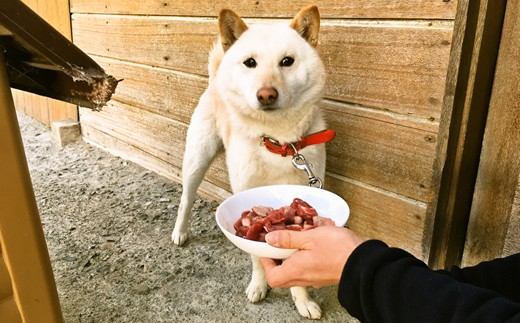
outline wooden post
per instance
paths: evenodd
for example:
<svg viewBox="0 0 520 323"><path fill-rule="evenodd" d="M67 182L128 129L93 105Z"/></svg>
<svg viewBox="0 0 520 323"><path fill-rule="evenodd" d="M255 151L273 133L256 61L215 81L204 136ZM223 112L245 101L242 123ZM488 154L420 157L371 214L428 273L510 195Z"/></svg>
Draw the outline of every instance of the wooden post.
<svg viewBox="0 0 520 323"><path fill-rule="evenodd" d="M490 104L478 174L468 229L462 265L473 265L482 261L504 256L520 251L520 170L520 54L519 50L520 42L520 5L518 1L508 1L507 6L499 53Z"/></svg>
<svg viewBox="0 0 520 323"><path fill-rule="evenodd" d="M438 199L433 205L435 223L429 264L436 268L446 268L460 264L462 256L475 184L479 165L479 159L489 103L505 8L507 0L485 0L479 1L459 0L458 7L444 103L439 132L439 143L437 151L437 169L442 170L441 174L439 183L433 183L438 190Z"/></svg>
<svg viewBox="0 0 520 323"><path fill-rule="evenodd" d="M14 299L23 322L59 322L63 321L52 269L27 165L21 136L17 119L3 55L0 50L0 238L1 254L11 280Z"/></svg>

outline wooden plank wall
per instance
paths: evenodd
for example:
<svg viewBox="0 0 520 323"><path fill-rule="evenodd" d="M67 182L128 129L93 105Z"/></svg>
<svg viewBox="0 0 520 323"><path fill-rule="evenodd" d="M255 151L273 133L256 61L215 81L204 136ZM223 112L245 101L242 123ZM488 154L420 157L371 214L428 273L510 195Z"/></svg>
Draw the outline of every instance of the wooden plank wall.
<svg viewBox="0 0 520 323"><path fill-rule="evenodd" d="M327 146L328 154L326 188L344 197L353 211L348 225L368 238L380 238L395 246L403 247L423 259L428 258L433 227L432 211L429 207L435 199L432 188L434 170L437 141L457 1L453 0L331 0L317 2L323 19L318 48L326 66L328 77L323 108L326 112L330 128L337 131L337 138ZM180 180L185 135L191 114L207 84L207 55L217 33L216 16L221 8L230 7L249 22L272 19L289 19L310 1L208 1L203 4L194 1L152 0L70 0L74 42L102 65L108 73L123 79L109 105L101 113L80 109L82 130L86 140L176 180ZM206 176L200 192L219 200L230 195L224 160L219 158Z"/></svg>
<svg viewBox="0 0 520 323"><path fill-rule="evenodd" d="M50 127L52 122L67 119L78 120L78 115L77 106L60 101L13 89L13 97L16 109L32 117ZM69 0L21 0L62 34L69 39L71 38L71 29L69 9Z"/></svg>

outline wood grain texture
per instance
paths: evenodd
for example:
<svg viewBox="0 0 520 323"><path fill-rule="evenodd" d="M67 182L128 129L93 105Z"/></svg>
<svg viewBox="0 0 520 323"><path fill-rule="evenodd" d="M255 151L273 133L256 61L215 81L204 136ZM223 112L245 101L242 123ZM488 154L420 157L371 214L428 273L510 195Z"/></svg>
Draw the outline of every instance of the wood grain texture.
<svg viewBox="0 0 520 323"><path fill-rule="evenodd" d="M179 124L173 120L159 116L137 108L123 104L113 102L104 108L102 112L94 112L82 111L81 116L82 124L88 125L113 136L116 138L142 150L152 155L156 158L180 168L182 164L182 160L185 143L182 138L185 138L187 127L183 124Z"/></svg>
<svg viewBox="0 0 520 323"><path fill-rule="evenodd" d="M123 2L116 0L70 0L71 9L72 13L138 14L148 15L189 16L215 16L223 8L231 8L244 17L293 17L299 9L311 3L316 3L320 9L321 16L326 18L335 17L351 18L418 19L453 19L455 15L457 0L361 0L339 1L335 0L317 1L296 1L292 0L284 1L268 0L258 1L254 0L244 1L221 0L207 1L203 3L191 1L157 0L128 0Z"/></svg>
<svg viewBox="0 0 520 323"><path fill-rule="evenodd" d="M520 240L520 175L519 175L517 187L514 197L513 202L511 209L510 216L503 249L501 256L507 256L519 252Z"/></svg>
<svg viewBox="0 0 520 323"><path fill-rule="evenodd" d="M181 169L183 156L185 148L185 139L188 125L127 104L113 100L100 113L81 109L81 124L89 129L95 129L113 137L119 141L141 151L162 165L169 165L176 169ZM229 190L225 160L221 157L216 159L212 168L208 173L208 178L215 184ZM171 176L176 180L180 180L181 176L177 173ZM149 165L139 161L144 166L149 167ZM89 133L83 133L87 138Z"/></svg>
<svg viewBox="0 0 520 323"><path fill-rule="evenodd" d="M352 103L405 115L418 116L438 122L442 105L446 73L450 50L452 33L452 24L435 24L411 22L380 22L370 23L343 22L336 24L326 24L321 28L319 51L324 61L328 74L328 79L325 96L332 99Z"/></svg>
<svg viewBox="0 0 520 323"><path fill-rule="evenodd" d="M14 96L17 110L21 111L50 127L52 122L67 119L78 120L77 106L68 103L43 97L30 93L19 91L15 91ZM23 0L23 2L44 19L62 34L69 39L71 39L71 24L69 11L68 0Z"/></svg>
<svg viewBox="0 0 520 323"><path fill-rule="evenodd" d="M117 59L157 67L161 67L194 74L207 76L208 53L213 43L216 39L216 20L212 19L196 18L191 19L172 17L113 16L109 15L84 15L74 14L72 18L74 43L89 54L99 56L117 58Z"/></svg>
<svg viewBox="0 0 520 323"><path fill-rule="evenodd" d="M324 61L328 75L325 97L332 99L362 105L393 112L438 121L440 115L453 26L449 23L384 22L340 21L327 21L322 25L319 51ZM207 55L215 39L216 23L215 19L189 19L170 17L110 16L75 14L73 18L74 41L82 49L90 54L199 75L207 76Z"/></svg>
<svg viewBox="0 0 520 323"><path fill-rule="evenodd" d="M492 93L474 196L472 203L466 243L464 251L463 264L469 265L502 256L504 251L504 244L508 235L519 237L520 232L507 232L511 220L519 217L519 213L513 213L516 193L520 184L520 106L519 102L520 90L520 54L518 50L520 46L520 4L516 2L508 2L507 7ZM520 252L520 248L518 244L511 252Z"/></svg>
<svg viewBox="0 0 520 323"><path fill-rule="evenodd" d="M327 147L327 170L331 172L411 198L421 201L428 201L431 185L431 176L433 164L435 158L436 132L431 132L404 126L389 117L385 120L378 120L373 117L378 112L373 113L369 116L359 116L351 112L349 106L331 102L324 102L329 126L337 132L336 139L329 143Z"/></svg>
<svg viewBox="0 0 520 323"><path fill-rule="evenodd" d="M367 239L380 239L392 246L403 248L423 260L427 259L429 252L428 236L431 235L431 228L427 226L426 211L426 205L410 199L403 198L363 183L329 174L326 178L325 188L334 192L346 200L351 208L351 215L347 223L349 227Z"/></svg>
<svg viewBox="0 0 520 323"><path fill-rule="evenodd" d="M113 94L113 99L139 108L161 116L189 124L193 110L196 106L199 98L206 88L208 82L207 78L192 74L184 73L173 70L158 68L95 56L92 56L109 74L124 80L118 84L117 92Z"/></svg>
<svg viewBox="0 0 520 323"><path fill-rule="evenodd" d="M449 268L454 265L459 265L462 258L476 180L479 167L479 161L493 83L493 75L495 70L506 0L476 2L464 0L460 2L460 8L455 33L452 60L449 70L445 104L439 137L438 161L440 165L434 168L443 172L439 177L436 173L434 177L438 182L436 195L438 200L432 203L435 207L435 227L430 266L437 268Z"/></svg>

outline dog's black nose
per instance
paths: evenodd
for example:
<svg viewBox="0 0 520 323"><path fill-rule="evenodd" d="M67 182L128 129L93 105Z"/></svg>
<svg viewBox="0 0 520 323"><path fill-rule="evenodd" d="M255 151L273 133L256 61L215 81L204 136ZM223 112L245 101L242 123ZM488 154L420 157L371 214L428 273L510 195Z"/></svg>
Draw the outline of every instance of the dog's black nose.
<svg viewBox="0 0 520 323"><path fill-rule="evenodd" d="M263 105L267 105L265 106L271 105L275 102L278 96L278 93L276 89L271 87L264 87L257 91L257 100Z"/></svg>

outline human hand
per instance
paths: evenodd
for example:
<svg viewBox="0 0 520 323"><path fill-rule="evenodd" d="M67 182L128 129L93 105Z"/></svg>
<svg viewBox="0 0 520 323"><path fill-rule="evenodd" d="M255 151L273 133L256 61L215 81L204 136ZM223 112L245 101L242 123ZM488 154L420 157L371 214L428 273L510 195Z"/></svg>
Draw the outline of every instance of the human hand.
<svg viewBox="0 0 520 323"><path fill-rule="evenodd" d="M281 264L272 259L266 258L260 259L264 268L268 284L273 288L278 287L307 286L320 287L337 284L340 280L343 269L352 251L361 244L364 240L349 229L331 226L323 226L311 230L303 231L295 231L283 230L270 232L266 236L266 242L275 247L293 249L299 249Z"/></svg>

